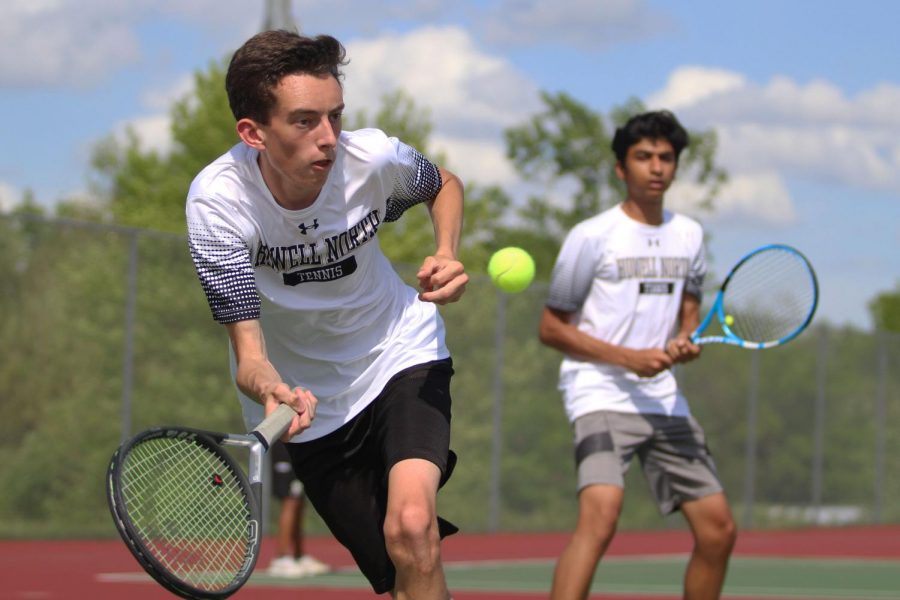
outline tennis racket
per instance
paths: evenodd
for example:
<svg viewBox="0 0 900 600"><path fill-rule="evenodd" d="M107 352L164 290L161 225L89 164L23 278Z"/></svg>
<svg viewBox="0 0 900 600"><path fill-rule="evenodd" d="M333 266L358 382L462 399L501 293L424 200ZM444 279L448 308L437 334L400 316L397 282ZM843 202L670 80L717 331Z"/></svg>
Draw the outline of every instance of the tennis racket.
<svg viewBox="0 0 900 600"><path fill-rule="evenodd" d="M723 343L750 349L764 349L784 344L799 335L810 323L816 310L818 298L818 286L815 273L806 256L788 245L772 244L760 247L740 259L724 280L710 310L690 339L696 344ZM715 318L721 329L721 335L703 335Z"/></svg>
<svg viewBox="0 0 900 600"><path fill-rule="evenodd" d="M282 435L296 413L288 406L283 404L249 434L225 434L180 427L158 427L143 431L121 445L113 455L108 471L107 498L115 525L130 551L147 573L172 593L187 599L220 599L229 597L246 582L255 567L260 547L261 497L263 458L270 444ZM250 449L249 479L222 446L236 446Z"/></svg>

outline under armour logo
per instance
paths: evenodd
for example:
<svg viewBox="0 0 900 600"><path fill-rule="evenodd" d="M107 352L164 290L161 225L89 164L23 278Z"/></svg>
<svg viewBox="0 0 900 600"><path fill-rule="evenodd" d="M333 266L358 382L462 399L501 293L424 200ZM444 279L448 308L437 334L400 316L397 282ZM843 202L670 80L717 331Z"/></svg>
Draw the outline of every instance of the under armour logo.
<svg viewBox="0 0 900 600"><path fill-rule="evenodd" d="M307 234L309 229L317 230L319 226L318 220L314 218L313 224L309 226L305 223L301 223L298 227L303 235Z"/></svg>
<svg viewBox="0 0 900 600"><path fill-rule="evenodd" d="M659 247L659 239L654 238L652 239L647 239L649 248L654 246Z"/></svg>

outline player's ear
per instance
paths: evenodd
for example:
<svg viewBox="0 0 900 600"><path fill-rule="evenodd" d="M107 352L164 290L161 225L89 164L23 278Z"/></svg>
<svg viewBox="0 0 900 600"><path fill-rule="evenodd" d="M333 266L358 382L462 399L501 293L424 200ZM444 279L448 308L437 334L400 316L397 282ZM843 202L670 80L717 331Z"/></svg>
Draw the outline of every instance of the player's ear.
<svg viewBox="0 0 900 600"><path fill-rule="evenodd" d="M236 124L236 130L241 140L247 145L259 151L265 150L265 133L259 125L254 120L247 118L241 118Z"/></svg>
<svg viewBox="0 0 900 600"><path fill-rule="evenodd" d="M615 166L615 171L618 178L623 181L625 180L626 173L625 169L623 165L620 161L616 161Z"/></svg>

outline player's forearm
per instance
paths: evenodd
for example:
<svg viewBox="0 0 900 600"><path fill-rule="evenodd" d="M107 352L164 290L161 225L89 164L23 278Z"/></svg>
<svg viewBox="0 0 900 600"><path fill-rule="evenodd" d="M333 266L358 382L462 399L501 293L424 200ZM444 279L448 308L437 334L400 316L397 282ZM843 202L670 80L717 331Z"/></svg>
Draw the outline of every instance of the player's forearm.
<svg viewBox="0 0 900 600"><path fill-rule="evenodd" d="M441 189L433 201L428 204L434 229L436 245L435 255L457 258L460 239L462 233L464 206L464 190L462 182L452 173L440 168L443 184Z"/></svg>
<svg viewBox="0 0 900 600"><path fill-rule="evenodd" d="M268 361L247 360L239 362L235 378L236 384L243 393L260 404L264 404L267 398L277 386L283 383L281 377Z"/></svg>
<svg viewBox="0 0 900 600"><path fill-rule="evenodd" d="M679 335L683 337L687 337L696 330L700 322L700 308L701 304L699 300L693 296L685 293L679 312Z"/></svg>
<svg viewBox="0 0 900 600"><path fill-rule="evenodd" d="M609 364L622 367L629 368L629 355L630 349L605 342L582 331L574 325L556 315L550 309L546 309L539 328L539 337L542 343L578 360Z"/></svg>
<svg viewBox="0 0 900 600"><path fill-rule="evenodd" d="M265 343L259 322L255 320L249 320L226 325L235 355L237 366L235 377L235 382L238 388L246 395L259 403L264 404L267 395L271 393L275 387L282 383L282 379L273 365L269 362L266 352Z"/></svg>
<svg viewBox="0 0 900 600"><path fill-rule="evenodd" d="M571 357L590 362L601 363L622 367L629 368L628 354L631 350L595 338L571 326L569 334L559 338L559 344L558 349Z"/></svg>

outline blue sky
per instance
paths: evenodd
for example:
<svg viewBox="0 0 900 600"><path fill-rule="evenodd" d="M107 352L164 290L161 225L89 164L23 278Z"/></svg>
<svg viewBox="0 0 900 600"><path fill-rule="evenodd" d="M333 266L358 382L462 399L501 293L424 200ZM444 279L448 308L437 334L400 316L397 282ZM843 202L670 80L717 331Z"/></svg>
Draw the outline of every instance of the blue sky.
<svg viewBox="0 0 900 600"><path fill-rule="evenodd" d="M699 213L691 201L699 195L684 180L669 192L670 206L698 216L712 236L713 267L720 274L745 251L767 242L787 242L803 250L816 265L822 290L819 318L869 329L868 302L879 292L894 290L900 281L900 74L900 4L889 0L759 0L755 2L619 0L385 0L294 0L292 11L306 33L332 33L346 44L351 60L345 84L348 111L374 107L383 93L402 86L430 111L435 125L431 146L448 154L450 167L468 181L502 184L515 193L522 186L503 156L502 129L520 123L539 108L538 91L564 91L601 113L635 95L652 107L671 107L689 128L717 130L720 160L731 176L713 214ZM6 117L0 160L0 209L10 207L29 188L48 206L61 197L83 195L88 188L90 149L103 137L132 126L150 147L166 149L169 104L190 90L191 74L222 58L262 25L265 0L6 0L0 28L0 110Z"/></svg>

